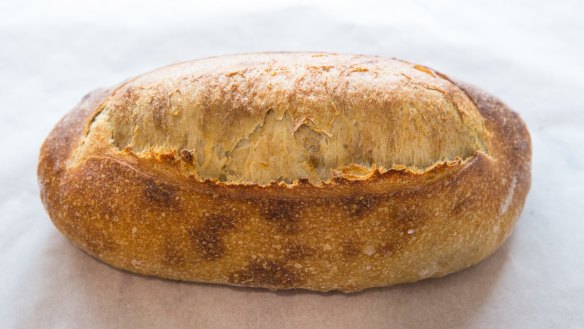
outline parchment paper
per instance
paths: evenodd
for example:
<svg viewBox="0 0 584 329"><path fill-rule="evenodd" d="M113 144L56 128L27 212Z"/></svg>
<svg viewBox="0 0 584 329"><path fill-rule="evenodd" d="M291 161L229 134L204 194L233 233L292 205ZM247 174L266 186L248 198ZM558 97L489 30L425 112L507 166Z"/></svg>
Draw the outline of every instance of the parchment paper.
<svg viewBox="0 0 584 329"><path fill-rule="evenodd" d="M584 8L581 1L398 1L380 2L360 1L356 3L307 1L261 2L182 2L37 0L31 1L0 1L0 328L403 328L584 328L584 81ZM261 290L173 282L139 276L114 269L78 251L53 227L40 202L35 173L39 146L57 120L88 91L173 62L214 55L266 50L315 50L372 54L402 58L429 66L495 93L520 114L529 126L533 141L533 186L514 234L498 252L476 267L445 278L348 295L338 293L322 294L299 291L277 293Z"/></svg>

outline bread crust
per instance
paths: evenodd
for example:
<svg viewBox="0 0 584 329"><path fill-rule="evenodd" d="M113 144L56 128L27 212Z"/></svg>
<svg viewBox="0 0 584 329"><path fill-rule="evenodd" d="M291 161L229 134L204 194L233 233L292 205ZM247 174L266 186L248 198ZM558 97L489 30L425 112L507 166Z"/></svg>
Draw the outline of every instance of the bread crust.
<svg viewBox="0 0 584 329"><path fill-rule="evenodd" d="M274 182L269 184L235 183L184 175L177 171L176 163L157 158L140 158L130 153L93 150L71 166L70 162L102 105L113 93L113 89L98 90L89 94L57 124L42 146L38 169L42 200L50 217L58 229L77 246L89 254L115 267L142 274L171 279L277 289L301 288L319 291L338 290L348 292L442 276L476 264L496 250L510 234L522 209L530 186L531 146L528 131L518 115L494 97L466 84L454 82L475 105L489 134L486 144L488 152L479 150L471 157L450 159L419 172L403 166L373 171L356 179L346 176L337 176L319 184L302 179L290 183Z"/></svg>

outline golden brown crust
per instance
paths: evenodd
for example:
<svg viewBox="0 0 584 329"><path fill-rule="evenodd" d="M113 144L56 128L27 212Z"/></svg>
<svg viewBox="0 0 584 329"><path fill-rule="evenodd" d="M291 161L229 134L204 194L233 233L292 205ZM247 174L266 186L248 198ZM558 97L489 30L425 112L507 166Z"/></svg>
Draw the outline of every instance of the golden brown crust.
<svg viewBox="0 0 584 329"><path fill-rule="evenodd" d="M212 179L203 181L194 176L186 176L177 169L176 161L157 157L140 157L130 153L93 149L77 159L74 155L88 133L87 129L112 94L111 90L98 91L89 95L57 125L42 147L38 170L42 199L53 222L76 245L90 254L116 267L143 274L180 280L221 283L274 289L301 288L322 291L334 290L353 291L440 276L471 266L492 253L510 233L522 209L530 184L530 140L526 127L517 115L492 96L460 83L454 83L474 103L488 134L484 139L488 153L479 149L470 157L439 162L423 171L413 171L407 167L371 171L357 179L343 176L333 177L323 185L301 179L292 184L228 184ZM192 161L192 153L172 155ZM445 79L444 75L422 68Z"/></svg>

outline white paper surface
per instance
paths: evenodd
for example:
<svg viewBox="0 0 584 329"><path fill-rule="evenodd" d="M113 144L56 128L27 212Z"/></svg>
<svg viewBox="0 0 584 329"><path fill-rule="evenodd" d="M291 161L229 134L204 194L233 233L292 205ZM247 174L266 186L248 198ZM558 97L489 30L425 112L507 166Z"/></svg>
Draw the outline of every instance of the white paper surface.
<svg viewBox="0 0 584 329"><path fill-rule="evenodd" d="M0 2L0 230L0 328L308 328L312 327L353 328L584 328L584 70L584 7L580 1L535 2L531 1L403 1L346 3L307 1L232 3L225 1L208 3L165 1L144 3L140 1L8 1ZM53 226L39 201L35 170L40 145L54 124L91 89L115 84L127 78L166 64L205 56L265 50L304 50L361 53L397 57L424 64L489 91L503 99L526 120L533 138L533 183L524 212L513 235L498 252L476 267L441 279L347 295L298 292L273 293L268 291L166 281L143 277L110 268L74 248Z"/></svg>

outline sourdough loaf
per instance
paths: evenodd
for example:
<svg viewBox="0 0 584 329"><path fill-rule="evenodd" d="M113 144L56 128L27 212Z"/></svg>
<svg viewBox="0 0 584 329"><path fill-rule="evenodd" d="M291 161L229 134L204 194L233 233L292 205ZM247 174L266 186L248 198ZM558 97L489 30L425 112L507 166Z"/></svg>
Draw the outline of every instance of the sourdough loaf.
<svg viewBox="0 0 584 329"><path fill-rule="evenodd" d="M91 92L57 124L42 147L38 169L42 200L55 226L79 248L112 266L142 274L172 279L277 289L292 288L351 291L442 276L468 267L490 255L508 237L523 207L530 184L530 137L521 119L496 98L473 87L452 80L433 69L399 60L368 56L317 53L259 53L202 59L168 66L128 80L115 87Z"/></svg>

